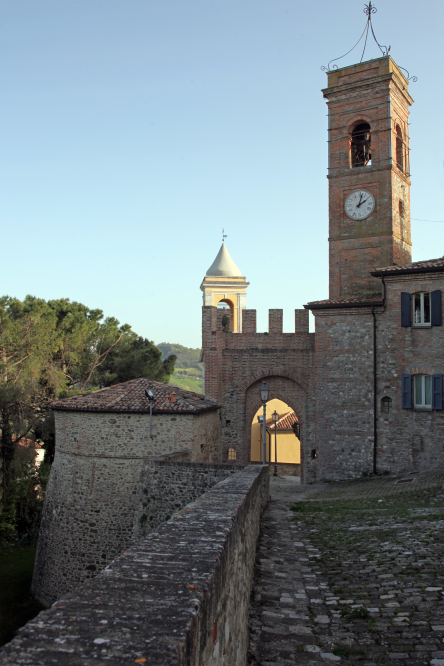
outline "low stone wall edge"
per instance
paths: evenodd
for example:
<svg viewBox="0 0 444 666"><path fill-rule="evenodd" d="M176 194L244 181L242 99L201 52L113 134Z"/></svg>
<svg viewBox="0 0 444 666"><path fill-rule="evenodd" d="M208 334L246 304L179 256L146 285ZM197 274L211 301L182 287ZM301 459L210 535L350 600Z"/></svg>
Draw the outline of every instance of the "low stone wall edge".
<svg viewBox="0 0 444 666"><path fill-rule="evenodd" d="M248 640L248 605L251 588L260 516L268 500L269 473L267 467L250 466L222 481L177 513L173 518L126 551L94 579L56 603L22 628L18 636L0 651L0 665L25 664L32 666L62 662L68 665L93 663L131 664L140 659L148 666L203 666L207 665L226 666L245 663Z"/></svg>

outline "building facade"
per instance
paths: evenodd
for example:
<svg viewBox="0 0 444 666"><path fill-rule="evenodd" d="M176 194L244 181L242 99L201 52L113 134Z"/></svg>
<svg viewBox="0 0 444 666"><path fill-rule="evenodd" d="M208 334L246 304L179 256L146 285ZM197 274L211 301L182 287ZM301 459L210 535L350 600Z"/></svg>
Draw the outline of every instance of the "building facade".
<svg viewBox="0 0 444 666"><path fill-rule="evenodd" d="M329 110L328 167L329 199L329 298L303 306L315 316L315 334L310 334L304 312L296 310L295 334L282 334L282 311L270 310L269 333L256 333L254 311L243 309L242 335L224 335L216 309L203 305L202 358L205 364L205 393L222 403L222 455L232 445L245 462L248 457L252 414L260 405L258 389L264 379L271 388L270 398L284 399L300 420L301 474L303 481L350 479L373 473L428 470L444 465L444 414L442 410L442 375L444 371L444 335L441 323L442 293L444 286L444 258L423 262L411 263L410 176L408 121L411 98L408 91L408 80L390 56L328 72L328 87L322 91Z"/></svg>

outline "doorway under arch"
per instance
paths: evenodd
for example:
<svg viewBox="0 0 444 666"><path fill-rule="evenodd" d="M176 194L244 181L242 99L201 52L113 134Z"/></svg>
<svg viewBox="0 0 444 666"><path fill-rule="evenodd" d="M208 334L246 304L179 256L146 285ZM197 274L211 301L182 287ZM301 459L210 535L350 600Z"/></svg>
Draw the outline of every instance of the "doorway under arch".
<svg viewBox="0 0 444 666"><path fill-rule="evenodd" d="M282 400L276 398L268 401L266 411L266 456L267 462L275 463L275 452L277 448L277 461L279 465L301 465L301 451L300 440L297 434L299 420L293 409ZM251 463L263 463L263 409L261 406L254 415L251 425ZM278 415L277 428L275 425L272 416L275 411Z"/></svg>

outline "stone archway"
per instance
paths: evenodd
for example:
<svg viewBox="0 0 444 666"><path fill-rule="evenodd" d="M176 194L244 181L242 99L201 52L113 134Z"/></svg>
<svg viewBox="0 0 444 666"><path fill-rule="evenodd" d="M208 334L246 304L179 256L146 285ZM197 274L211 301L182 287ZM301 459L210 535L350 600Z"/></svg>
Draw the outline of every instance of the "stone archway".
<svg viewBox="0 0 444 666"><path fill-rule="evenodd" d="M299 383L289 377L279 376L263 376L249 385L245 392L244 440L243 447L245 454L248 450L248 459L250 463L250 433L253 417L262 404L260 400L259 391L262 381L266 381L270 389L270 399L276 398L287 404L297 414L300 424L301 460L301 474L304 478L304 463L309 457L306 452L310 450L310 446L314 447L313 441L314 429L314 411L307 397L307 393Z"/></svg>

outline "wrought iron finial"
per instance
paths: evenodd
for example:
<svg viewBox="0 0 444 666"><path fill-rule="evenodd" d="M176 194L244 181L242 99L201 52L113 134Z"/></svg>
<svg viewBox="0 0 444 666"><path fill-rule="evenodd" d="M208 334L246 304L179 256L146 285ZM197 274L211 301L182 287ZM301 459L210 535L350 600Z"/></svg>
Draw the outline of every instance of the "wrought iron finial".
<svg viewBox="0 0 444 666"><path fill-rule="evenodd" d="M410 77L409 73L407 69L402 67L398 65L398 67L406 72L407 76L408 77L406 77L408 81L416 82L419 79L415 76Z"/></svg>
<svg viewBox="0 0 444 666"><path fill-rule="evenodd" d="M357 47L365 35L364 45L360 61L362 63L365 53L369 32L370 30L374 40L382 54L382 56L386 56L389 54L391 47L389 46L381 45L376 38L372 23L372 15L376 13L377 9L370 0L369 3L364 5L363 11L367 18L366 24L360 37L354 46L346 53L342 56L331 60L326 67L322 65L321 70L327 72L327 73L339 68L336 64L332 64L348 55L350 53ZM416 81L418 77L410 77L408 80Z"/></svg>
<svg viewBox="0 0 444 666"><path fill-rule="evenodd" d="M227 235L224 234L224 227L222 230L222 241L224 244L225 238L227 238Z"/></svg>

